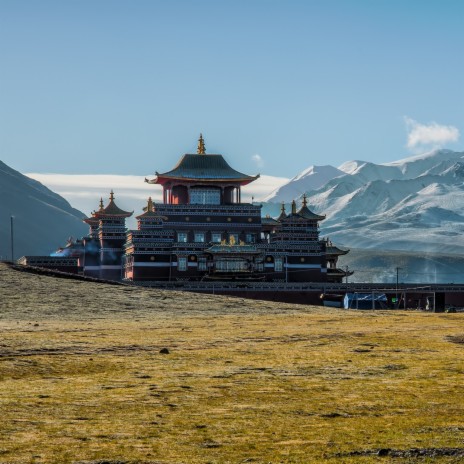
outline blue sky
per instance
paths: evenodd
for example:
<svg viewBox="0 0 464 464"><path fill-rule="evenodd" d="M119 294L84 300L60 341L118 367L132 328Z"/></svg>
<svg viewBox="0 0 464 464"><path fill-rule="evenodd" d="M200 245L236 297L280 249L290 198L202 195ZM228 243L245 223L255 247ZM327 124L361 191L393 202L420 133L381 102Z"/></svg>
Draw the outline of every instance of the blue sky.
<svg viewBox="0 0 464 464"><path fill-rule="evenodd" d="M21 172L148 175L171 169L182 153L195 151L199 132L204 134L208 153L222 153L235 168L251 174L259 172L274 176L291 177L310 165L337 165L353 158L385 163L434 146L463 149L461 135L464 130L464 2L443 0L373 1L201 1L43 1L0 0L0 159Z"/></svg>

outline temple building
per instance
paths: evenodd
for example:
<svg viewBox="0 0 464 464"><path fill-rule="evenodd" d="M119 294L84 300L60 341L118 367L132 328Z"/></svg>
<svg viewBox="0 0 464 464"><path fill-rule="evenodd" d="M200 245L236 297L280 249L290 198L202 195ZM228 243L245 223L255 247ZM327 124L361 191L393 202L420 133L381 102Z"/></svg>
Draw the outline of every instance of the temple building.
<svg viewBox="0 0 464 464"><path fill-rule="evenodd" d="M82 274L112 280L127 280L147 284L162 281L231 281L244 280L274 282L340 282L349 273L337 267L338 257L349 252L335 247L329 240L319 238L319 223L326 217L313 213L308 207L305 195L299 208L294 200L289 213L283 205L278 218L261 217L261 205L241 201L241 189L260 177L247 175L233 169L221 154L207 154L203 138L200 134L196 154L184 154L172 170L155 174L154 178L144 180L149 184L162 185L162 203L155 203L150 196L142 213L136 217L138 230L126 230L125 220L133 214L118 208L112 191L107 207L100 200L100 207L84 220L90 227L89 235L77 242L72 257L78 256L78 269Z"/></svg>
<svg viewBox="0 0 464 464"><path fill-rule="evenodd" d="M163 190L162 203L156 205L150 197L144 213L136 217L138 224L138 230L128 231L122 265L124 278L135 281L192 280L259 280L285 282L317 282L321 281L338 282L347 274L336 266L338 256L348 252L335 247L327 240L319 240L319 222L326 218L310 211L305 196L300 209L293 201L291 211L287 214L284 208L277 219L261 218L261 205L241 202L241 188L259 178L235 171L220 154L206 154L205 144L201 134L196 154L185 154L171 171L157 173L153 179L146 179L146 183L161 185Z"/></svg>

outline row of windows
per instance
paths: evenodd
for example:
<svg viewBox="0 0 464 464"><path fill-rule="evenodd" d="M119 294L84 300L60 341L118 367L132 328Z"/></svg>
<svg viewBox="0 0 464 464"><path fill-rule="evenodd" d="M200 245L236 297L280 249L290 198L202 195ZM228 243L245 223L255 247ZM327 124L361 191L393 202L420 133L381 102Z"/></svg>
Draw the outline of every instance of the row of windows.
<svg viewBox="0 0 464 464"><path fill-rule="evenodd" d="M249 265L246 260L219 260L216 264L217 270L226 271L244 271L249 269ZM188 263L187 257L178 257L177 260L178 271L187 271ZM274 260L274 268L276 272L283 272L283 258L276 257ZM207 271L207 261L205 257L198 257L198 271ZM258 267L262 270L263 266L261 262Z"/></svg>
<svg viewBox="0 0 464 464"><path fill-rule="evenodd" d="M181 271L186 271L187 269L187 257L178 257L178 270ZM200 257L198 260L198 270L201 271L206 271L207 269L207 262L205 257Z"/></svg>
<svg viewBox="0 0 464 464"><path fill-rule="evenodd" d="M218 233L212 232L210 241L214 243L220 243L224 240L228 240L230 244L231 243L239 244L239 234L235 233L223 234L219 232ZM194 242L199 243L206 243L206 234L203 232L194 232ZM183 243L188 243L188 232L177 232L177 241ZM245 243L256 243L256 234L247 233L245 236Z"/></svg>

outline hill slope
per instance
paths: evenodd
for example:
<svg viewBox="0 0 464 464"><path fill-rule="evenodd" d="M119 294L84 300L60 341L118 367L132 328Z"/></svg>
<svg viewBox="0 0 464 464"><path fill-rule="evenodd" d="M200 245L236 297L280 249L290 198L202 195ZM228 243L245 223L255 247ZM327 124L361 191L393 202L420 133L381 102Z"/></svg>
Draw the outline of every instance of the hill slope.
<svg viewBox="0 0 464 464"><path fill-rule="evenodd" d="M88 227L82 223L83 213L73 208L65 199L48 189L40 183L21 174L0 161L0 257L11 259L10 244L10 217L14 215L14 238L15 258L28 254L47 255L53 251L71 235L79 237L87 233Z"/></svg>

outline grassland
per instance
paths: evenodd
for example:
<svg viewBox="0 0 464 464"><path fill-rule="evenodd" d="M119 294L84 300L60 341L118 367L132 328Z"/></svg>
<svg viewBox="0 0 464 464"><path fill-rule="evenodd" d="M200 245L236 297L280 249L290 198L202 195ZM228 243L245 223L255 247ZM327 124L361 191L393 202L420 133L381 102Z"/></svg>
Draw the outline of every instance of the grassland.
<svg viewBox="0 0 464 464"><path fill-rule="evenodd" d="M273 463L464 462L464 360L464 315L405 312L358 312L144 289L66 280L19 272L0 263L0 462L235 463ZM170 354L159 353L166 347Z"/></svg>

